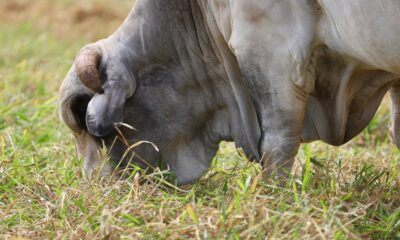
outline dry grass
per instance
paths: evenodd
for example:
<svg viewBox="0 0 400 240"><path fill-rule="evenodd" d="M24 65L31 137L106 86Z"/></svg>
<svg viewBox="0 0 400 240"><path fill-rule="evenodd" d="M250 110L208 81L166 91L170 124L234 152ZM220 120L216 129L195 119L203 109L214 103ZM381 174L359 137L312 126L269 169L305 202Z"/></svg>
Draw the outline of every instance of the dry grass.
<svg viewBox="0 0 400 240"><path fill-rule="evenodd" d="M85 43L109 34L120 22L128 11L129 1L113 1L112 8L103 1L52 1L48 0L22 1L3 0L0 4L0 107L0 239L183 239L187 238L214 239L400 239L400 157L390 138L387 101L367 129L350 143L342 147L331 147L321 143L315 143L303 146L297 158L293 179L283 188L261 182L259 166L247 162L237 154L232 144L223 143L210 172L197 183L183 189L167 185L160 174L146 175L139 179L136 170L127 180L111 182L100 178L88 179L82 176L81 163L75 156L73 140L64 125L60 123L56 112L58 88L78 49Z"/></svg>
<svg viewBox="0 0 400 240"><path fill-rule="evenodd" d="M94 41L107 36L117 28L130 10L134 0L112 0L110 1L102 0L79 1L75 0L5 0L0 3L0 22L24 23L29 22L39 28L52 32L55 36L64 40L71 40L82 39Z"/></svg>

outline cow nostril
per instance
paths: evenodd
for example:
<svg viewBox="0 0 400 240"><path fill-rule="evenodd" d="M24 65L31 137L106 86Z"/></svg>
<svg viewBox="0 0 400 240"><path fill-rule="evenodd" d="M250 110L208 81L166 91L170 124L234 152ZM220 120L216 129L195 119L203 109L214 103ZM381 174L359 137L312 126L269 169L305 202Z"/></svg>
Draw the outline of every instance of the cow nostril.
<svg viewBox="0 0 400 240"><path fill-rule="evenodd" d="M88 95L78 95L80 96L76 96L72 101L71 106L71 110L75 119L75 120L80 128L83 129L87 129L86 122L85 117L86 119L86 114L89 101L90 103L91 97Z"/></svg>

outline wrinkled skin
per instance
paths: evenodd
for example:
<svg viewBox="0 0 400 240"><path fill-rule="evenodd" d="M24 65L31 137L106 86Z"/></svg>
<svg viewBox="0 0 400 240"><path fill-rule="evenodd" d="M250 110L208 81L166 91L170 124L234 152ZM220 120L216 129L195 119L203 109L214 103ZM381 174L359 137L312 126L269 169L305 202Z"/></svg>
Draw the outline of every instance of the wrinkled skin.
<svg viewBox="0 0 400 240"><path fill-rule="evenodd" d="M134 8L120 28L110 38L94 43L102 55L98 70L101 77L100 93L76 75L77 62L71 69L61 87L61 113L64 121L74 133L78 151L84 159L84 168L89 175L99 163L99 149L102 140L108 149L112 160L126 164L130 160L144 168L168 167L176 174L178 184L190 183L199 178L208 168L221 140L234 141L250 158L262 162L266 175L285 176L290 169L301 142L320 140L335 145L344 144L365 128L375 113L385 93L390 90L393 102L394 135L398 146L400 142L399 112L400 96L399 78L400 65L400 2L389 0L383 3L371 0L337 1L327 0L310 1L302 0L271 1L267 0L208 0L138 0ZM124 155L128 146L144 139L157 145L159 152L146 143L134 149L135 154ZM123 126L119 127L123 137L114 128L114 123L124 122L134 127L136 131Z"/></svg>

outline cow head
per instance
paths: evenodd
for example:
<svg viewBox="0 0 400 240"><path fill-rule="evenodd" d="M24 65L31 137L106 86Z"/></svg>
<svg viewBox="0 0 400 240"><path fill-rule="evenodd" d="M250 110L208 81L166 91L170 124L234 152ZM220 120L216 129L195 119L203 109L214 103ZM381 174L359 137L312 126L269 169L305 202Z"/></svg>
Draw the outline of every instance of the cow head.
<svg viewBox="0 0 400 240"><path fill-rule="evenodd" d="M139 60L133 62L125 56L133 54L129 51L106 40L86 46L80 51L61 88L61 114L64 121L74 133L80 154L84 159L86 171L90 173L93 166L98 159L97 152L103 142L108 149L111 159L123 165L131 162L143 168L169 167L173 170L180 184L191 182L203 174L208 168L221 140L232 140L230 120L239 123L237 110L227 108L225 100L229 99L234 107L234 100L232 93L228 91L224 94L219 93L220 89L226 89L226 82L220 82L218 86L213 83L215 79L205 74L195 77L191 67L165 63L170 61L146 61L146 65ZM150 142L156 145L159 151L150 144L134 145L143 141ZM238 138L243 134L237 133ZM135 128L126 127L125 126L129 125Z"/></svg>
<svg viewBox="0 0 400 240"><path fill-rule="evenodd" d="M105 40L89 45L81 50L62 85L60 94L61 114L64 121L74 133L80 154L84 159L85 172L90 173L93 165L98 157L95 148L104 143L108 150L111 159L123 164L132 162L144 168L168 167L176 174L178 184L190 183L200 177L209 166L221 140L232 140L251 157L259 158L258 147L260 132L255 109L245 86L240 80L240 73L236 62L228 47L221 37L210 37L200 10L196 4L192 4L188 1L173 4L169 1L137 1L134 9L117 31ZM143 141L155 144L159 151L149 144L134 145ZM122 126L115 130L116 125Z"/></svg>

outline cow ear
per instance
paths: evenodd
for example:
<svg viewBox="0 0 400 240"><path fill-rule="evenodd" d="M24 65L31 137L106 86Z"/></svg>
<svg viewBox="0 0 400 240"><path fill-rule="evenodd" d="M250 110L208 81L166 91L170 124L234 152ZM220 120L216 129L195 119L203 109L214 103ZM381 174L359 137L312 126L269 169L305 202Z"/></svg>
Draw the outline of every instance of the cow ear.
<svg viewBox="0 0 400 240"><path fill-rule="evenodd" d="M110 134L114 129L114 124L123 121L123 117L124 107L126 99L132 96L135 90L135 79L132 72L132 69L129 68L131 65L119 55L112 55L113 51L109 51L107 55L107 51L103 51L103 59L102 64L97 68L98 74L93 74L91 75L101 77L101 88L104 92L98 91L89 102L86 114L86 124L89 131L92 135L99 137L104 137Z"/></svg>
<svg viewBox="0 0 400 240"><path fill-rule="evenodd" d="M86 124L89 132L93 135L99 137L104 137L110 134L114 129L114 124L118 123L123 121L124 103L125 105L126 98L123 90L118 88L108 89L102 94L96 94L89 102L86 114Z"/></svg>

